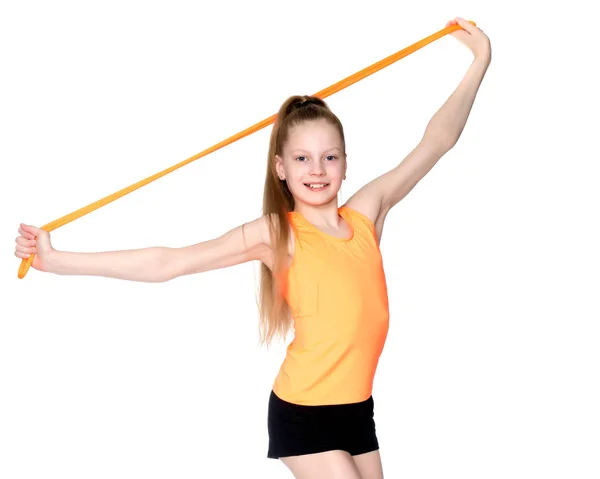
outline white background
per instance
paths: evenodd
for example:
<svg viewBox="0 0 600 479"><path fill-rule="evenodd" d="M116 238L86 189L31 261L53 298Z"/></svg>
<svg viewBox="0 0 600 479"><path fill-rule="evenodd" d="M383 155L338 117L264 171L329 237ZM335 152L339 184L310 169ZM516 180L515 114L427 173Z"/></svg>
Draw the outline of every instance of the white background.
<svg viewBox="0 0 600 479"><path fill-rule="evenodd" d="M494 56L461 140L389 215L382 244L390 297L391 328L375 381L376 420L386 478L600 478L599 304L598 161L598 39L592 15L577 1L565 3L430 1L418 2L186 2L3 2L0 18L1 91L0 256L0 475L3 479L58 478L291 478L281 462L267 459L266 402L286 346L278 343L269 351L259 348L255 299L259 266L247 264L157 284L45 274L32 270L20 281L13 245L20 221L40 226L184 160L276 112L288 95L313 93L441 29L456 15L472 19L491 37ZM159 246L182 246L209 239L260 215L270 126L51 233L56 249L85 252ZM328 99L346 129L349 167L342 193L344 201L363 184L396 165L417 143L429 119L455 89L472 60L471 52L448 35Z"/></svg>

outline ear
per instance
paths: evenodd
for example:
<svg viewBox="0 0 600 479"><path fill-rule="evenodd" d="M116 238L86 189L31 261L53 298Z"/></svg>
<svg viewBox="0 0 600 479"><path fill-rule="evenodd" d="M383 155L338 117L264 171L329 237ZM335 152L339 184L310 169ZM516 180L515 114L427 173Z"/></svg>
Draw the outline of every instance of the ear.
<svg viewBox="0 0 600 479"><path fill-rule="evenodd" d="M346 178L347 166L347 159L345 159L344 164L344 169L343 180L347 179Z"/></svg>
<svg viewBox="0 0 600 479"><path fill-rule="evenodd" d="M276 155L275 157L276 165L275 163L277 173L279 177L280 180L285 180L285 175L283 165L283 161L279 155Z"/></svg>

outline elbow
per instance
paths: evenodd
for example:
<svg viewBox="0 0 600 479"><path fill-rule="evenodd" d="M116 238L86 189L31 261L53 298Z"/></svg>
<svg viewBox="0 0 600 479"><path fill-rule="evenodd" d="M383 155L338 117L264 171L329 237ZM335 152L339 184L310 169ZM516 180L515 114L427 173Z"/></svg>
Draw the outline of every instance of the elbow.
<svg viewBox="0 0 600 479"><path fill-rule="evenodd" d="M457 143L460 137L460 135L456 135L454 136L450 136L443 141L442 144L442 151L445 153L452 149Z"/></svg>
<svg viewBox="0 0 600 479"><path fill-rule="evenodd" d="M426 131L423 140L425 142L432 147L433 147L442 154L448 151L454 147L458 141L460 135L454 135L447 132L446 130L438 128L433 128L429 127Z"/></svg>
<svg viewBox="0 0 600 479"><path fill-rule="evenodd" d="M167 282L181 275L177 270L176 266L176 262L174 259L175 253L174 255L175 249L166 247L162 248L159 248L157 254L156 262L154 266L154 270L156 273L154 282L160 283Z"/></svg>

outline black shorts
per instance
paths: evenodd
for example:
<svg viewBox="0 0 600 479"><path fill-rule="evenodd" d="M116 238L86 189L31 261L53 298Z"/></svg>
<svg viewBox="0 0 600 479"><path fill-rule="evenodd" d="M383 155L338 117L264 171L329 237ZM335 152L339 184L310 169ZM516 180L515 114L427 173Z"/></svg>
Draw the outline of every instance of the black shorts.
<svg viewBox="0 0 600 479"><path fill-rule="evenodd" d="M331 450L343 450L352 455L356 455L378 450L379 446L376 434L374 418L374 402L372 396L367 400L357 403L337 405L325 405L311 406L293 404L282 400L271 390L268 409L268 429L269 439L268 458L276 458L323 452Z"/></svg>

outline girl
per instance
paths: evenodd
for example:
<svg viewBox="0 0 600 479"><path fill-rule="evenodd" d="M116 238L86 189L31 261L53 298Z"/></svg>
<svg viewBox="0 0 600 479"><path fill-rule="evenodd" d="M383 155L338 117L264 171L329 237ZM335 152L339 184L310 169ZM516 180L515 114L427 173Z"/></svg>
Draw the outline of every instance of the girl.
<svg viewBox="0 0 600 479"><path fill-rule="evenodd" d="M451 33L471 50L475 58L456 90L429 122L420 143L398 166L364 186L340 208L336 198L347 169L344 132L339 119L320 98L305 96L291 96L280 108L271 134L263 203L263 216L236 228L215 239L181 248L155 247L134 250L93 253L58 252L51 245L49 232L21 223L14 253L20 259L36 254L32 265L36 270L58 274L93 275L145 282L163 282L181 276L222 268L253 260L261 261L260 308L262 342L269 343L275 335L284 337L293 324L294 334L270 394L268 413L269 458L279 458L297 478L381 479L383 474L374 420L373 379L388 330L388 297L379 246L386 215L458 141L492 56L488 37L478 28L459 17L446 25L457 24L463 29Z"/></svg>

